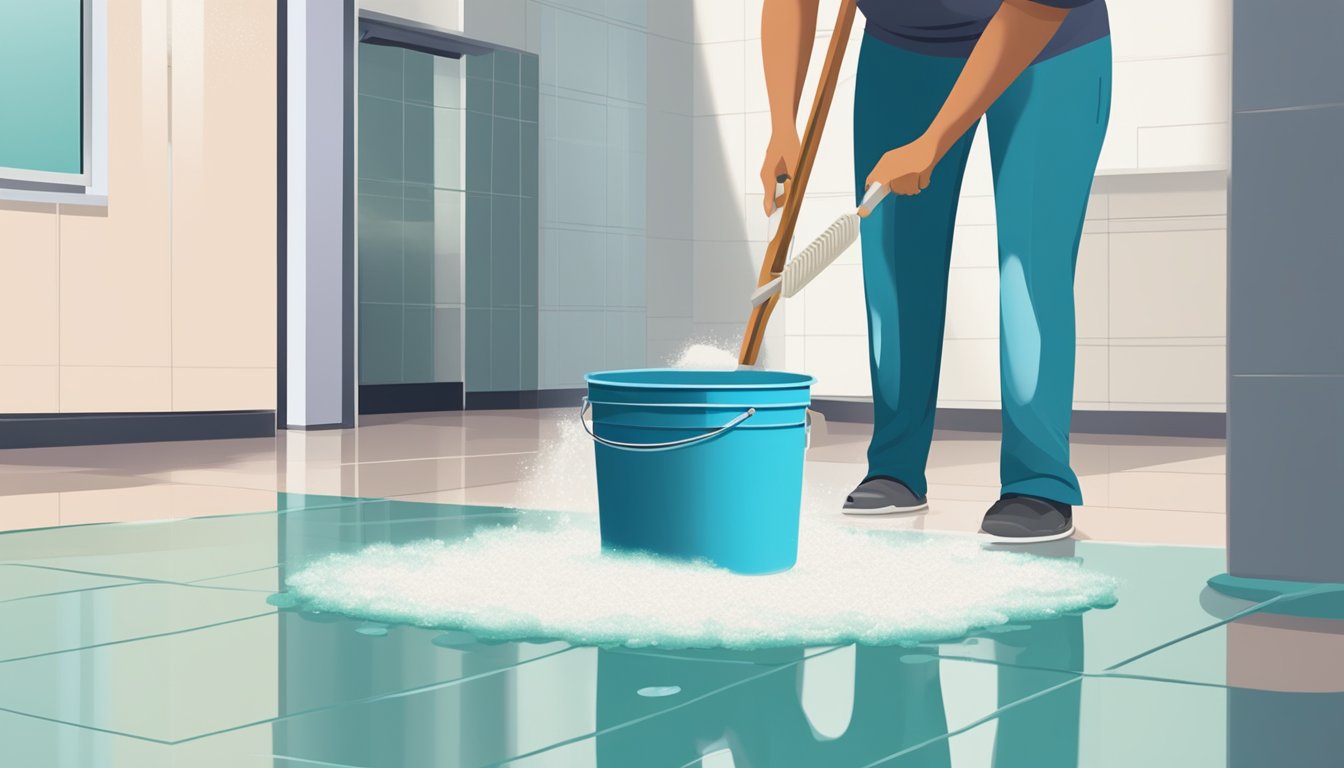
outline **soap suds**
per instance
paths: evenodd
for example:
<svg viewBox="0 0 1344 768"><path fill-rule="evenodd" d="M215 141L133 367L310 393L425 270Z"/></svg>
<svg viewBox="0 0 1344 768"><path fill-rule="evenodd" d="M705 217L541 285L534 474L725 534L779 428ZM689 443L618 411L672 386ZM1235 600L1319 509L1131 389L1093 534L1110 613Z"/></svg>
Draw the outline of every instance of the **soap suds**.
<svg viewBox="0 0 1344 768"><path fill-rule="evenodd" d="M672 368L699 370L735 370L738 366L738 355L732 351L707 343L690 344L671 365Z"/></svg>
<svg viewBox="0 0 1344 768"><path fill-rule="evenodd" d="M817 477L811 466L806 470L798 564L788 572L767 576L742 576L702 563L676 562L640 554L602 552L598 528L594 451L575 415L561 417L557 438L544 445L520 486L519 507L566 514L528 513L517 526L484 530L464 540L377 544L355 553L332 554L312 562L288 578L288 589L273 603L296 609L336 612L367 620L463 630L484 640L556 638L579 644L674 647L767 647L841 643L916 644L1114 603L1117 582L1070 559L1047 558L987 548L978 537L902 531L863 531L846 526L834 508L846 489ZM724 349L701 343L687 348L676 362L680 368L736 367L736 355Z"/></svg>

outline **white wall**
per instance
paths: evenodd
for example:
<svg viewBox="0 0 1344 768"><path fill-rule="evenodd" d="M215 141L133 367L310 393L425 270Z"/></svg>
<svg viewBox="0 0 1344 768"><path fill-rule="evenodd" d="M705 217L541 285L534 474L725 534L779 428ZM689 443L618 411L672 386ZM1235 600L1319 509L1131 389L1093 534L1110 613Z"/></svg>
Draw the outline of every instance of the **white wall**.
<svg viewBox="0 0 1344 768"><path fill-rule="evenodd" d="M462 30L462 0L358 0L358 8L392 15L449 30Z"/></svg>
<svg viewBox="0 0 1344 768"><path fill-rule="evenodd" d="M1176 8L1159 0L1111 2L1115 71L1112 117L1082 243L1077 281L1079 338L1077 408L1126 410L1222 411L1225 405L1225 174L1175 172L1227 168L1230 1L1192 0ZM761 0L695 0L693 22L694 216L693 303L687 335L740 336L747 309L745 302L764 251L765 229L757 172L769 125L760 58L759 24ZM942 407L998 407L997 254L987 145L980 136L968 164L956 230L940 402ZM816 395L870 396L858 245L772 318L764 362L816 375ZM852 120L854 72L864 19L857 18L797 233L797 242L804 245L852 203ZM837 0L824 0L803 108L806 113L835 16ZM653 304L666 302L650 294L650 356L653 363Z"/></svg>

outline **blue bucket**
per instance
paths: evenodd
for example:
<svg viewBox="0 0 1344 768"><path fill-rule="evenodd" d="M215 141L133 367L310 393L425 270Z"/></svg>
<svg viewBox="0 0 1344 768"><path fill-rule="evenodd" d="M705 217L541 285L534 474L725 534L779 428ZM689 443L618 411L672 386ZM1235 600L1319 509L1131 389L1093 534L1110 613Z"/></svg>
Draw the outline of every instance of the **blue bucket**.
<svg viewBox="0 0 1344 768"><path fill-rule="evenodd" d="M757 370L713 371L642 369L588 374L588 394L579 418L592 408L597 472L601 534L604 547L644 551L680 559L704 559L738 573L761 574L788 570L796 561L811 376Z"/></svg>

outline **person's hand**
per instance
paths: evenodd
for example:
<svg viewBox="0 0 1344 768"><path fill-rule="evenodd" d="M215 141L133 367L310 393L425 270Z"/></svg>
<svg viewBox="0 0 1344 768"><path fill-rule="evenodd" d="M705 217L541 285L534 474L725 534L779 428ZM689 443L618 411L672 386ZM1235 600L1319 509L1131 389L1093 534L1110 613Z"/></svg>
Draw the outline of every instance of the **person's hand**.
<svg viewBox="0 0 1344 768"><path fill-rule="evenodd" d="M800 140L795 129L781 128L774 131L767 146L760 174L764 192L764 208L767 216L773 214L776 209L787 197L791 188L791 182L801 150ZM784 182L784 195L776 199L775 194L776 186L781 176L786 176L790 179Z"/></svg>
<svg viewBox="0 0 1344 768"><path fill-rule="evenodd" d="M865 187L875 183L885 184L892 192L902 195L917 195L930 184L931 174L938 160L938 154L933 142L925 138L920 138L908 144L889 151L883 155L866 179Z"/></svg>

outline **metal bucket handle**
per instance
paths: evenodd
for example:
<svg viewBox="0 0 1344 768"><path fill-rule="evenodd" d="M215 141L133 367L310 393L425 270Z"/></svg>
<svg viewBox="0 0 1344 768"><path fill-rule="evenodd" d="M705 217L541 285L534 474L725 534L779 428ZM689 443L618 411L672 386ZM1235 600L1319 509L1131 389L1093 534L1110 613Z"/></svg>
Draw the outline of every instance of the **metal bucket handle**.
<svg viewBox="0 0 1344 768"><path fill-rule="evenodd" d="M653 451L670 449L694 444L708 440L731 430L745 421L756 413L756 409L751 407L731 420L723 426L711 432L685 439L661 443L643 444L619 442L597 436L590 427L585 417L591 405L586 395L582 401L579 413L579 419L585 431L592 439L604 445L614 448L626 450L646 450Z"/></svg>

